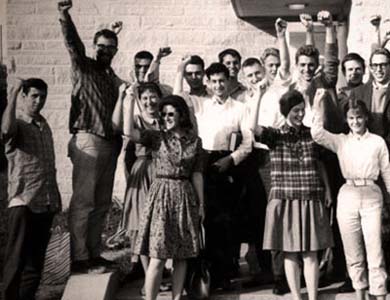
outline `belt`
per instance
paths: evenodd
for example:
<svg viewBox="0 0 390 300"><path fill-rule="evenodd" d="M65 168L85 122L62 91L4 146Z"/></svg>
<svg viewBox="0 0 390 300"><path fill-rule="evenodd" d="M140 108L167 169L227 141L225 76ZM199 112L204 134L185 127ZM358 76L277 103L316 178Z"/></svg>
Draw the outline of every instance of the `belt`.
<svg viewBox="0 0 390 300"><path fill-rule="evenodd" d="M185 176L168 175L156 175L156 178L159 179L163 179L180 180L189 180L189 178Z"/></svg>
<svg viewBox="0 0 390 300"><path fill-rule="evenodd" d="M374 180L370 179L347 179L346 182L347 185L360 186L362 186L375 185L375 184Z"/></svg>

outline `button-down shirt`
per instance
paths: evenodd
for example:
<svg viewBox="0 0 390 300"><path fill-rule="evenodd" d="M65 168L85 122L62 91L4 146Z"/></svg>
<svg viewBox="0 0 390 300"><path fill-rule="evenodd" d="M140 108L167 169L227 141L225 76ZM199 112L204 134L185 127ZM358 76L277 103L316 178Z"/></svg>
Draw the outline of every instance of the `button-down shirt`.
<svg viewBox="0 0 390 300"><path fill-rule="evenodd" d="M203 148L210 151L228 151L229 149L232 133L237 132L241 132L242 136L242 140L238 148L234 151L231 154L235 165L239 164L251 151L252 135L248 125L248 119L246 106L240 102L228 97L224 103L220 103L213 97L211 98L206 98L202 101L194 105L196 119L197 119L199 134L202 140Z"/></svg>
<svg viewBox="0 0 390 300"><path fill-rule="evenodd" d="M56 179L55 156L52 133L45 119L41 116L35 120L22 112L18 114L16 121L17 128L15 133L11 136L4 136L5 150L8 161L8 185L9 207L27 205L34 213L41 213L49 211L54 212L60 210L61 206L60 196Z"/></svg>
<svg viewBox="0 0 390 300"><path fill-rule="evenodd" d="M357 135L352 133L344 134L334 134L329 132L323 128L323 118L320 113L316 113L313 121L313 125L311 131L313 139L318 143L329 149L337 154L339 160L342 173L345 179L364 179L377 180L380 173L389 192L390 190L390 169L389 156L386 144L383 138L378 135L370 133L368 130L362 135Z"/></svg>
<svg viewBox="0 0 390 300"><path fill-rule="evenodd" d="M103 68L97 61L86 56L85 47L80 38L72 21L69 16L68 22L60 20L63 34L65 39L65 44L71 57L71 77L73 86L69 124L70 133L76 133L79 129L84 131L97 135L106 139L110 139L114 136L111 119L118 96L118 89L121 81L115 74L111 68Z"/></svg>

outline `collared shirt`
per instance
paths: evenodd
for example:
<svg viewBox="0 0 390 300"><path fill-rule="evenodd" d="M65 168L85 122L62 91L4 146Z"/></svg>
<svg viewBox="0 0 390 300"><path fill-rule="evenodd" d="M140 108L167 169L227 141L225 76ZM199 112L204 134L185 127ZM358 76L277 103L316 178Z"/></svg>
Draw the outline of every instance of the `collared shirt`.
<svg viewBox="0 0 390 300"><path fill-rule="evenodd" d="M319 147L313 140L308 127L302 126L298 130L289 126L286 123L278 129L268 127L263 129L261 136L257 137L260 142L267 144L270 149L271 169L271 182L270 199L295 200L310 200L319 201L323 200L324 194L324 188L318 168L317 160L319 157Z"/></svg>
<svg viewBox="0 0 390 300"><path fill-rule="evenodd" d="M194 105L196 118L198 125L199 135L202 139L203 149L213 151L229 151L230 141L233 132L241 132L242 136L242 140L239 146L231 155L235 165L239 164L251 151L252 135L248 125L246 108L244 104L229 97L228 97L224 103L220 103L213 97L211 98L205 98L196 108Z"/></svg>
<svg viewBox="0 0 390 300"><path fill-rule="evenodd" d="M323 118L320 113L316 113L313 121L313 125L311 131L314 140L318 143L329 149L337 154L340 164L340 168L345 179L364 179L377 180L380 173L389 192L390 190L390 169L389 156L386 144L383 138L378 135L370 133L368 130L361 136L350 133L346 134L333 134L323 128Z"/></svg>
<svg viewBox="0 0 390 300"><path fill-rule="evenodd" d="M69 129L71 133L76 133L79 129L96 135L106 139L111 139L114 134L111 118L113 113L118 96L118 89L121 81L115 74L111 68L103 68L97 61L86 56L85 47L81 40L71 19L68 22L60 20L63 34L65 39L65 44L71 57L71 78L73 87L69 123Z"/></svg>
<svg viewBox="0 0 390 300"><path fill-rule="evenodd" d="M41 213L49 211L54 212L60 210L61 206L60 196L56 179L55 156L52 133L45 119L41 115L38 119L33 119L20 111L16 120L17 128L15 134L11 136L4 136L5 147L5 151L8 161L8 185L9 207L26 205L35 213Z"/></svg>
<svg viewBox="0 0 390 300"><path fill-rule="evenodd" d="M372 91L371 112L372 116L371 120L370 127L372 131L377 133L380 135L384 135L383 126L383 113L385 110L385 106L386 102L387 92L389 84L387 84L383 86L376 84L374 80L372 83Z"/></svg>

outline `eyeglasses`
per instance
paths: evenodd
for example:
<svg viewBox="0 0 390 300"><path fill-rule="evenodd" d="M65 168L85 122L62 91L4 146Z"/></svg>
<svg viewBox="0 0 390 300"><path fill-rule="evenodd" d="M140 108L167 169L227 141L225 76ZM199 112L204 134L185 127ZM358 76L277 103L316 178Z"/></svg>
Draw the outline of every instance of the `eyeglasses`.
<svg viewBox="0 0 390 300"><path fill-rule="evenodd" d="M112 51L118 50L117 49L117 47L113 45L97 44L96 43L96 47L100 49L106 49Z"/></svg>
<svg viewBox="0 0 390 300"><path fill-rule="evenodd" d="M377 69L379 68L384 69L384 68L389 66L390 63L388 62L384 63L378 63L380 64L374 63L370 64L370 67L373 69Z"/></svg>
<svg viewBox="0 0 390 300"><path fill-rule="evenodd" d="M161 115L162 117L166 117L166 116L170 117L174 117L175 115L175 113L174 112L170 112L166 113L167 112L162 112Z"/></svg>

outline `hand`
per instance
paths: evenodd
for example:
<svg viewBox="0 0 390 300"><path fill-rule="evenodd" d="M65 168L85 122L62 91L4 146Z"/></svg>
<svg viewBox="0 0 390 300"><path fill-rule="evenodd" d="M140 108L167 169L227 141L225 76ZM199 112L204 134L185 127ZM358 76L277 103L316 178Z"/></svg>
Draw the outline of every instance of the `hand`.
<svg viewBox="0 0 390 300"><path fill-rule="evenodd" d="M215 162L213 165L217 170L220 173L226 172L231 166L233 163L233 158L229 155L228 155L224 157Z"/></svg>
<svg viewBox="0 0 390 300"><path fill-rule="evenodd" d="M18 77L14 77L10 83L11 87L10 89L10 93L15 94L19 94L23 87L24 80Z"/></svg>
<svg viewBox="0 0 390 300"><path fill-rule="evenodd" d="M322 10L324 11L320 11L317 15L317 20L321 23L326 27L332 26L333 24L333 20L332 16L329 11L328 11Z"/></svg>
<svg viewBox="0 0 390 300"><path fill-rule="evenodd" d="M284 20L280 18L278 18L275 22L275 26L276 32L278 37L282 37L285 36L286 31L287 27L287 22Z"/></svg>
<svg viewBox="0 0 390 300"><path fill-rule="evenodd" d="M318 105L322 104L322 103L325 98L327 94L327 93L326 89L322 88L318 88L316 91L314 98L314 104Z"/></svg>
<svg viewBox="0 0 390 300"><path fill-rule="evenodd" d="M58 0L57 5L58 5L58 9L60 12L64 12L69 10L72 6L72 0Z"/></svg>
<svg viewBox="0 0 390 300"><path fill-rule="evenodd" d="M333 203L333 201L330 189L328 188L326 188L325 193L325 205L327 208L331 207L331 206Z"/></svg>
<svg viewBox="0 0 390 300"><path fill-rule="evenodd" d="M307 31L312 31L313 29L313 20L311 15L304 13L303 13L299 15L300 21L304 27L305 27Z"/></svg>
<svg viewBox="0 0 390 300"><path fill-rule="evenodd" d="M255 129L253 131L254 135L258 137L259 136L261 136L264 130L263 126L259 125L256 125Z"/></svg>
<svg viewBox="0 0 390 300"><path fill-rule="evenodd" d="M169 55L173 52L172 51L170 47L161 47L161 49L160 47L157 55L157 59L160 59Z"/></svg>
<svg viewBox="0 0 390 300"><path fill-rule="evenodd" d="M115 21L110 24L109 29L115 33L117 36L120 33L123 28L123 22L121 21Z"/></svg>
<svg viewBox="0 0 390 300"><path fill-rule="evenodd" d="M121 84L119 88L119 94L122 101L125 97L127 93L127 90L130 86L130 84L126 82L125 82Z"/></svg>
<svg viewBox="0 0 390 300"><path fill-rule="evenodd" d="M181 61L178 66L178 72L184 73L185 72L185 68L191 59L191 55L187 55L183 56Z"/></svg>
<svg viewBox="0 0 390 300"><path fill-rule="evenodd" d="M377 28L379 28L381 21L381 15L372 15L369 20L372 25Z"/></svg>

